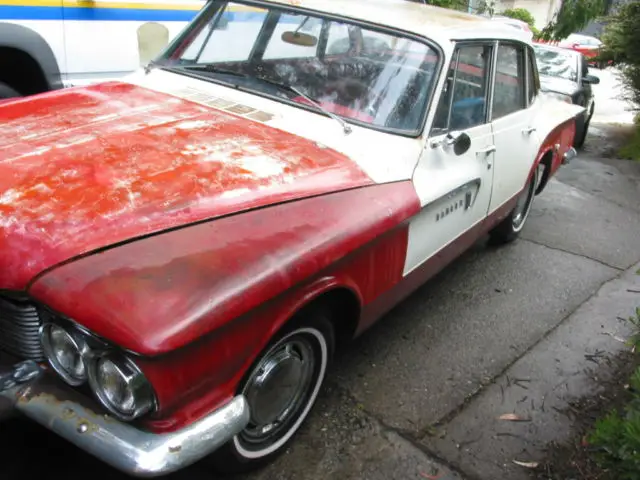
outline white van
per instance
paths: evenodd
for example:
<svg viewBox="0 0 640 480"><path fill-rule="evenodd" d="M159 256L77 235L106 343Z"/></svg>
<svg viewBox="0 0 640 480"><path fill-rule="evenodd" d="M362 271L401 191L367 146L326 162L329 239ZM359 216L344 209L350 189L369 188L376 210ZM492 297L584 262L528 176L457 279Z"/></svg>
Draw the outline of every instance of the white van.
<svg viewBox="0 0 640 480"><path fill-rule="evenodd" d="M157 55L203 7L207 0L0 0L0 99L34 94L69 86L119 78L133 72Z"/></svg>

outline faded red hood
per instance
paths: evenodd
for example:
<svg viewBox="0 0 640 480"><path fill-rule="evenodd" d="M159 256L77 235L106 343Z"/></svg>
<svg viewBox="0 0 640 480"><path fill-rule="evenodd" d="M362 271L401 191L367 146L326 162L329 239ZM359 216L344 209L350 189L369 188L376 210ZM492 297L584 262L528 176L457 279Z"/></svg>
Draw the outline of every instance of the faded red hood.
<svg viewBox="0 0 640 480"><path fill-rule="evenodd" d="M0 105L0 289L21 289L42 270L84 253L135 237L196 221L283 201L370 184L371 180L353 161L332 150L300 137L239 116L124 83L110 83L81 89L70 89Z"/></svg>

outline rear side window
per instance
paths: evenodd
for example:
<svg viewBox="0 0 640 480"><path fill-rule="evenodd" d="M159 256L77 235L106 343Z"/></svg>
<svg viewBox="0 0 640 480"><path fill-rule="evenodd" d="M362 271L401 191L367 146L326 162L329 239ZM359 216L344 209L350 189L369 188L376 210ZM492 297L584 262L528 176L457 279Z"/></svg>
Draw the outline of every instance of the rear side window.
<svg viewBox="0 0 640 480"><path fill-rule="evenodd" d="M492 119L498 119L526 108L525 83L525 51L523 46L512 44L500 44L498 48L495 83L492 110Z"/></svg>

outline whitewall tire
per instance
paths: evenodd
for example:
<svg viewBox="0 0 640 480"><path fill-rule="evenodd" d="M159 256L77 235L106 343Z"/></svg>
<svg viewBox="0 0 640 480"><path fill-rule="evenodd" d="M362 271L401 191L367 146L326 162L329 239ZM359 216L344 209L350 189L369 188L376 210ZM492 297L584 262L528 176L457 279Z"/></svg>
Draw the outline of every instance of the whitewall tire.
<svg viewBox="0 0 640 480"><path fill-rule="evenodd" d="M334 352L334 331L327 313L318 309L306 311L303 318L297 318L264 349L241 383L238 393L244 395L249 405L251 416L250 424L211 458L217 471L229 473L237 473L252 470L261 466L283 452L312 410L325 379L328 365Z"/></svg>
<svg viewBox="0 0 640 480"><path fill-rule="evenodd" d="M506 218L489 232L491 244L504 244L514 241L520 234L524 227L530 213L539 184L539 180L542 176L544 169L543 165L535 169L534 174L520 195L514 208Z"/></svg>

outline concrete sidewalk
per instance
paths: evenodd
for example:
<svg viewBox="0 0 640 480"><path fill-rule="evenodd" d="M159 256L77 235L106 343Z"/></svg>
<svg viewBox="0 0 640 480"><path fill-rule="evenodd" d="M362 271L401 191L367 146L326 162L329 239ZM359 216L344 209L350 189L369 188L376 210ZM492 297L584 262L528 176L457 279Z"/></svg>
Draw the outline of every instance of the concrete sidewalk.
<svg viewBox="0 0 640 480"><path fill-rule="evenodd" d="M615 279L604 284L598 292L512 365L487 388L437 429L442 433L422 438L420 443L464 472L468 478L516 480L530 478L530 471L514 462L538 462L544 459L547 446L552 442L562 443L572 437L572 419L565 412L570 409L570 402L582 396L597 394L601 388L600 383L613 373L607 359L630 347L624 343L632 330L626 320L640 304L640 264L637 264ZM498 419L505 414L514 414L515 421Z"/></svg>

